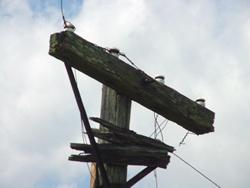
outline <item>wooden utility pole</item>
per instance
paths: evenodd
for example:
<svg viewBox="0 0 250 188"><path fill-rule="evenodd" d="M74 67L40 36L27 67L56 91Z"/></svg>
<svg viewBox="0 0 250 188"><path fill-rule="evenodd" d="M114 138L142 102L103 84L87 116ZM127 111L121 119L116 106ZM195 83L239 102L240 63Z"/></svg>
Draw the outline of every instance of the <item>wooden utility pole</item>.
<svg viewBox="0 0 250 188"><path fill-rule="evenodd" d="M105 85L103 85L102 91L101 114L101 118L118 126L121 128L129 129L130 116L131 106L131 101L128 97L121 95L119 95L116 91L109 87ZM123 184L126 182L127 176L127 166L115 165L105 165L108 178L111 184ZM101 177L98 173L92 173L99 177L92 176L94 177L91 177L91 188L95 188L102 185L102 182ZM119 50L117 49L112 49L111 48L110 53L116 57L119 58ZM92 170L96 171L96 165L91 165L93 166ZM99 139L99 143L105 143L105 141ZM101 129L106 129L101 126L100 124L100 126Z"/></svg>
<svg viewBox="0 0 250 188"><path fill-rule="evenodd" d="M173 152L174 148L159 141L136 133L129 129L131 102L133 100L160 115L190 131L198 135L215 131L213 126L215 113L208 109L204 106L186 97L177 91L164 84L160 83L142 71L135 68L122 61L104 49L92 43L87 41L74 33L66 31L58 33L52 34L50 40L50 47L49 54L65 62L68 66L73 67L104 84L102 94L102 99L101 118L92 118L90 119L101 124L100 129L90 129L88 136L92 136L105 140L100 142L95 149L95 144L71 144L71 148L77 150L84 151L84 154L78 155L71 155L68 160L83 162L98 162L98 164L106 163L106 169L101 164L100 168L104 175L100 176L99 172L92 170L92 174L96 179L92 178L92 188L102 187L102 179L113 185L110 187L130 187L157 167L166 168L170 158L167 152ZM143 170L126 182L127 165L138 165L147 166ZM109 178L105 178L106 171ZM92 169L97 169L94 164ZM97 178L99 182L95 183Z"/></svg>

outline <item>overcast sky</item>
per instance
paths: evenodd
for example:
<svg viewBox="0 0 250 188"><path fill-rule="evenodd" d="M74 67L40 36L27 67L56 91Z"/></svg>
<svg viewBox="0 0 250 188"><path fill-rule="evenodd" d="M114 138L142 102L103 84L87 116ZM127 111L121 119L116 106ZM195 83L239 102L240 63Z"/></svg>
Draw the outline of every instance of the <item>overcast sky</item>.
<svg viewBox="0 0 250 188"><path fill-rule="evenodd" d="M250 184L250 153L249 148L250 126L249 114L250 94L250 86L248 82L250 77L250 0L202 0L198 1L192 0L158 0L154 1L146 0L65 0L64 11L67 19L76 26L76 33L82 37L103 47L118 47L143 70L151 76L165 75L167 85L177 90L193 100L202 97L206 99L207 107L216 113L215 120L215 132L200 136L190 135L182 146L177 145L187 131L170 121L163 132L165 142L177 148L176 153L182 157L223 187L228 188L248 188ZM69 154L78 153L69 149L69 142L82 142L79 114L63 64L58 60L48 55L50 34L62 31L63 25L60 13L60 0L49 1L21 0L0 0L0 34L1 38L0 53L1 57L0 66L0 126L0 188L7 188L23 187L28 188L69 188L88 187L89 181L89 174L87 166L82 163L71 162L67 160ZM167 169L158 169L158 176L159 188L210 188L214 186L173 155ZM78 84L89 116L100 116L101 84L78 71L77 76ZM153 131L153 112L133 102L130 128L141 134L148 135ZM155 186L154 177L152 172L134 187L141 188L151 188ZM129 168L129 178L141 168Z"/></svg>

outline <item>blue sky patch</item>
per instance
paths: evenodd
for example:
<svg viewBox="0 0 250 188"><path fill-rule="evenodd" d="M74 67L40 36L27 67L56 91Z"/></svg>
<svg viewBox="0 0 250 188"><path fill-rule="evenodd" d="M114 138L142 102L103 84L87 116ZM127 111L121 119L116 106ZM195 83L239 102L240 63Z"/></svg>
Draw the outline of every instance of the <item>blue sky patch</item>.
<svg viewBox="0 0 250 188"><path fill-rule="evenodd" d="M28 0L30 6L34 13L34 15L38 15L46 13L49 7L52 8L60 10L61 6L61 0L35 0L37 1L32 0ZM63 10L66 18L70 18L76 16L80 11L83 4L83 0L63 0Z"/></svg>

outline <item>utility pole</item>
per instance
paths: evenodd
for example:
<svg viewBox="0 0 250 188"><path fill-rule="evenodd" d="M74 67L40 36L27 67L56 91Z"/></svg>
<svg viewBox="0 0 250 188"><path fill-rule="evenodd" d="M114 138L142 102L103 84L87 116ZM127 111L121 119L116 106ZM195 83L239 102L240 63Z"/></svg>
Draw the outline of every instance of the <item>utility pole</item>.
<svg viewBox="0 0 250 188"><path fill-rule="evenodd" d="M109 87L105 85L103 85L102 90L101 113L101 118L107 121L112 123L117 126L121 128L129 129L130 116L131 106L131 101L128 97L118 94L116 91ZM121 166L123 165L105 165L108 178L111 184L122 184L126 183L127 175L127 165ZM91 171L92 171L94 175L92 175L91 180L91 188L96 188L100 186L103 184L99 173L97 173L96 166L95 162L92 166ZM109 50L109 53L118 58L119 58L119 50L114 48ZM105 141L100 139L99 138L99 143L105 143ZM104 127L100 125L100 129L105 129Z"/></svg>
<svg viewBox="0 0 250 188"><path fill-rule="evenodd" d="M188 130L198 135L209 133L214 131L214 121L215 113L204 106L204 100L194 101L186 97L174 89L164 84L158 82L144 72L129 65L118 58L119 51L115 49L109 51L92 43L69 31L65 31L58 33L52 34L50 40L50 47L49 54L61 60L70 67L73 67L102 83L103 84L102 95L101 118L92 117L91 120L100 124L100 129L95 129L85 125L89 130L87 133L90 138L95 137L101 139L96 148L95 139L92 144L71 143L70 147L75 150L81 151L80 154L70 156L69 160L73 161L99 163L99 168L92 164L92 168L91 188L98 188L105 187L104 182L109 187L130 188L148 174L158 167L166 169L170 159L169 152L173 153L176 149L158 140L138 134L129 128L131 100L135 101L149 109ZM128 181L126 180L127 172L127 165L147 166ZM102 166L104 162L107 170ZM102 172L100 175L99 170Z"/></svg>

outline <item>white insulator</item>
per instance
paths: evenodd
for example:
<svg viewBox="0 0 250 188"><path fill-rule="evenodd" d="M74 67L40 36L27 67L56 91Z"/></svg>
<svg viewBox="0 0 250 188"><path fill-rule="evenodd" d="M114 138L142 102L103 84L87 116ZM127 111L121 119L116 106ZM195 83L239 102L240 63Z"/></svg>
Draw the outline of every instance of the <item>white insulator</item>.
<svg viewBox="0 0 250 188"><path fill-rule="evenodd" d="M165 77L163 75L159 75L155 77L155 80L163 84L165 83Z"/></svg>
<svg viewBox="0 0 250 188"><path fill-rule="evenodd" d="M196 102L198 104L204 107L205 107L205 99L201 98L199 99L197 99Z"/></svg>

